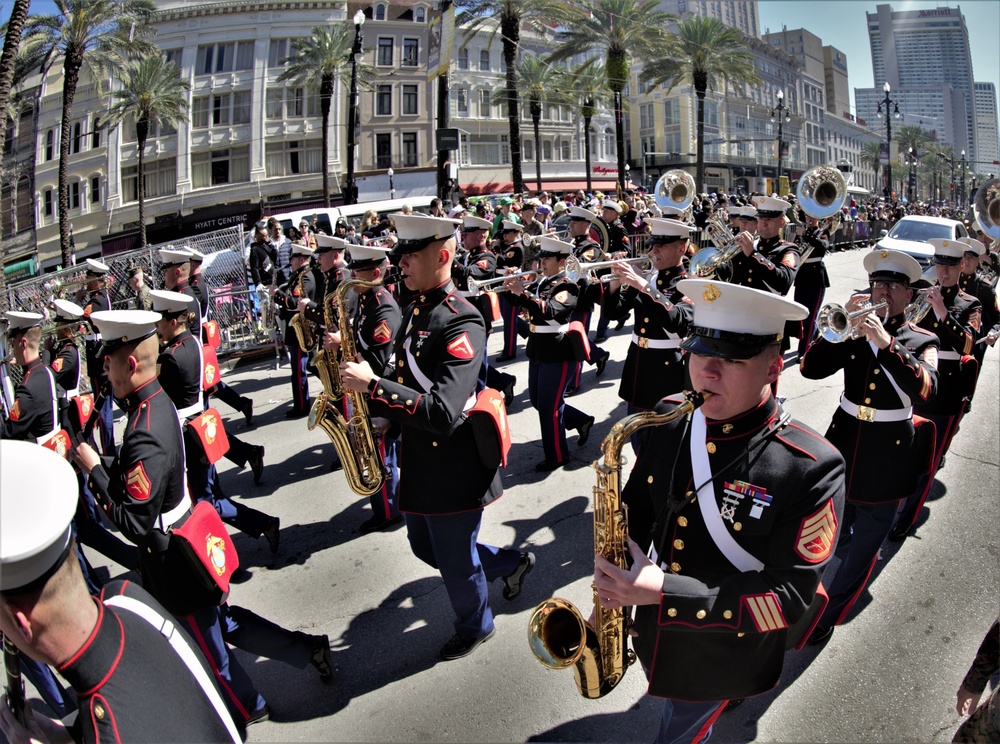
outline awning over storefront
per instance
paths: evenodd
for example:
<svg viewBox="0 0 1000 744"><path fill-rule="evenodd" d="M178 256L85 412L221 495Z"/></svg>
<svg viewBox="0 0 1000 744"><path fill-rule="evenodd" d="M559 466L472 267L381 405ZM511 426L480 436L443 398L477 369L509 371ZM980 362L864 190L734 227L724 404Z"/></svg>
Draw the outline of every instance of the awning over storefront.
<svg viewBox="0 0 1000 744"><path fill-rule="evenodd" d="M513 189L513 183L509 181L499 182L461 184L462 191L469 196L474 196L504 193L511 193ZM562 192L582 190L587 190L587 184L585 179L575 180L550 180L542 179L543 189L552 192ZM616 180L600 179L591 179L591 189L607 192L616 190ZM532 179L525 179L525 187L533 193L536 189L537 182ZM627 188L638 188L634 183L628 182Z"/></svg>
<svg viewBox="0 0 1000 744"><path fill-rule="evenodd" d="M11 283L19 281L34 276L37 272L34 257L13 263L4 267L3 273L6 282Z"/></svg>

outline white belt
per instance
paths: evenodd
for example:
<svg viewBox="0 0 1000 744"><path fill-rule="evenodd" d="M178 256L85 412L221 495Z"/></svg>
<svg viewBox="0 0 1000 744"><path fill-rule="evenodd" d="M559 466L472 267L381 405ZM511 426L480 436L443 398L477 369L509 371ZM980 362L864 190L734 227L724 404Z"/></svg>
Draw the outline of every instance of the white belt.
<svg viewBox="0 0 1000 744"><path fill-rule="evenodd" d="M961 361L962 355L952 350L939 350L938 355L938 360Z"/></svg>
<svg viewBox="0 0 1000 744"><path fill-rule="evenodd" d="M569 328L568 324L557 326L529 324L529 329L531 333L546 334L552 334L565 333Z"/></svg>
<svg viewBox="0 0 1000 744"><path fill-rule="evenodd" d="M842 395L840 402L840 408L850 415L864 422L895 422L909 420L912 416L913 408L909 407L898 409L886 409L880 410L865 406L860 406L848 400Z"/></svg>
<svg viewBox="0 0 1000 744"><path fill-rule="evenodd" d="M803 266L804 264L817 263L822 261L824 257L811 257L802 262Z"/></svg>
<svg viewBox="0 0 1000 744"><path fill-rule="evenodd" d="M157 528L165 532L184 516L191 508L191 504L189 498L185 495L179 504L166 513L162 513L157 517L156 524Z"/></svg>
<svg viewBox="0 0 1000 744"><path fill-rule="evenodd" d="M79 396L79 388L75 388L73 389L64 391L64 393L58 397L68 400Z"/></svg>
<svg viewBox="0 0 1000 744"><path fill-rule="evenodd" d="M663 349L673 349L680 348L681 339L652 339L639 336L633 332L631 339L632 343L636 345L640 348Z"/></svg>
<svg viewBox="0 0 1000 744"><path fill-rule="evenodd" d="M85 341L98 341L103 339L100 333L95 333L93 334L85 334L83 337Z"/></svg>
<svg viewBox="0 0 1000 744"><path fill-rule="evenodd" d="M35 439L36 443L40 445L43 445L57 435L61 430L60 428L56 428L48 433Z"/></svg>
<svg viewBox="0 0 1000 744"><path fill-rule="evenodd" d="M459 291L460 296L467 298L472 298L478 296L479 292L478 291L460 290Z"/></svg>
<svg viewBox="0 0 1000 744"><path fill-rule="evenodd" d="M178 419L182 423L188 418L199 414L204 411L204 403L200 401L177 411Z"/></svg>

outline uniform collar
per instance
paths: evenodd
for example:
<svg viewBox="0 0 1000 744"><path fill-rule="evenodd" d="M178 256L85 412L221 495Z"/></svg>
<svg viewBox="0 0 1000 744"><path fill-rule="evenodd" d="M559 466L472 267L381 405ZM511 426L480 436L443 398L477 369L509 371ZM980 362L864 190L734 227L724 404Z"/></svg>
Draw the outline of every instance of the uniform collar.
<svg viewBox="0 0 1000 744"><path fill-rule="evenodd" d="M954 299L957 295L959 290L959 285L958 284L946 288L941 286L940 290L942 297L946 301Z"/></svg>
<svg viewBox="0 0 1000 744"><path fill-rule="evenodd" d="M419 294L414 294L411 304L416 307L439 304L448 295L454 290L454 284L450 278L436 288Z"/></svg>
<svg viewBox="0 0 1000 744"><path fill-rule="evenodd" d="M768 249L776 247L782 240L780 234L772 238L767 239L761 238L759 240L759 247Z"/></svg>
<svg viewBox="0 0 1000 744"><path fill-rule="evenodd" d="M883 323L883 327L891 336L895 336L904 323L905 321L905 314L900 314L886 319Z"/></svg>
<svg viewBox="0 0 1000 744"><path fill-rule="evenodd" d="M185 330L176 336L170 341L166 345L166 349L180 344L184 342L188 338L192 337L190 330Z"/></svg>
<svg viewBox="0 0 1000 744"><path fill-rule="evenodd" d="M126 411L131 412L137 408L142 402L161 390L160 384L157 378L153 378L135 390L125 398L123 407Z"/></svg>
<svg viewBox="0 0 1000 744"><path fill-rule="evenodd" d="M103 603L96 598L91 598L98 606L98 618L95 627L82 647L67 661L58 670L80 697L85 697L97 691L105 681L113 673L122 653L124 642L124 630L120 620L113 612L109 612Z"/></svg>
<svg viewBox="0 0 1000 744"><path fill-rule="evenodd" d="M707 428L707 439L721 440L741 438L751 435L763 428L776 418L779 412L778 406L773 396L769 393L766 399L757 406L733 418L723 421L718 421L706 418Z"/></svg>
<svg viewBox="0 0 1000 744"><path fill-rule="evenodd" d="M39 357L31 362L24 366L23 369L26 374L32 371L43 364L41 357Z"/></svg>

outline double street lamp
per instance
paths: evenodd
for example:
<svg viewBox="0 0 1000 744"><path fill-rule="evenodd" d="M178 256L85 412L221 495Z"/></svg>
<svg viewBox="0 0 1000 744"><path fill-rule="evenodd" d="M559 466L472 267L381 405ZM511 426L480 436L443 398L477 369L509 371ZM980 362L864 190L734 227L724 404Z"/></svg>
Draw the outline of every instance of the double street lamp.
<svg viewBox="0 0 1000 744"><path fill-rule="evenodd" d="M878 103L877 112L878 119L883 117L883 105L886 122L886 154L887 158L886 169L886 181L884 191L886 198L891 198L892 190L891 147L891 118L899 119L901 115L899 111L897 103L890 98L890 86L888 82L884 82L883 89L885 95L884 100ZM890 116L890 104L893 108L892 116Z"/></svg>
<svg viewBox="0 0 1000 744"><path fill-rule="evenodd" d="M362 53L362 27L365 21L365 16L363 10L358 10L353 17L355 32L354 42L350 55L351 68L350 97L348 115L347 148L347 169L346 186L344 190L344 204L357 204L357 187L355 181L355 152L358 124L358 111L359 107L358 92L358 55Z"/></svg>
<svg viewBox="0 0 1000 744"><path fill-rule="evenodd" d="M780 181L782 173L783 139L783 123L790 122L790 114L783 103L784 96L783 91L779 89L776 94L777 100L776 106L771 110L770 119L772 123L777 121L778 127L777 162L777 180L778 186L775 191L780 194Z"/></svg>
<svg viewBox="0 0 1000 744"><path fill-rule="evenodd" d="M959 196L959 206L963 208L967 207L966 200L966 152L963 148L961 152L961 162L962 166L961 179L961 190Z"/></svg>
<svg viewBox="0 0 1000 744"><path fill-rule="evenodd" d="M916 154L913 147L909 147L909 163L910 167L908 188L909 194L908 198L910 203L914 202L916 198L916 173L915 169L916 163Z"/></svg>

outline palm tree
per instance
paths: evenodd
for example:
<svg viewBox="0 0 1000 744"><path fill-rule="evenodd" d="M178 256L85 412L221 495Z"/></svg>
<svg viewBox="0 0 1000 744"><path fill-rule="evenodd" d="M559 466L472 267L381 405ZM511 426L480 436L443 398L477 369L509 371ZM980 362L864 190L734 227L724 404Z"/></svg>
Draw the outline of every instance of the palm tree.
<svg viewBox="0 0 1000 744"><path fill-rule="evenodd" d="M631 62L649 63L664 56L668 50L670 37L664 28L674 17L659 10L659 0L592 0L576 7L573 19L555 33L559 45L550 56L550 60L564 60L589 51L601 52L605 58L605 72L606 84L613 94L616 136L618 183L620 189L625 189L625 153L622 94L629 80Z"/></svg>
<svg viewBox="0 0 1000 744"><path fill-rule="evenodd" d="M181 80L178 66L161 56L152 56L144 59L131 61L122 71L123 86L112 92L112 98L115 102L109 110L106 121L109 128L127 119L134 121L138 148L138 180L137 189L140 237L140 247L146 247L144 168L144 150L150 131L162 124L175 125L188 119L184 112L188 106L187 95L190 85L186 80Z"/></svg>
<svg viewBox="0 0 1000 744"><path fill-rule="evenodd" d="M669 55L647 67L642 74L656 84L666 82L671 89L684 80L693 84L697 100L696 182L703 190L705 179L704 152L704 105L707 91L725 90L728 82L752 84L759 82L755 69L754 57L743 35L736 29L725 25L714 17L692 16L678 21L673 50Z"/></svg>
<svg viewBox="0 0 1000 744"><path fill-rule="evenodd" d="M505 83L513 191L517 193L524 191L522 167L516 63L520 41L521 30L524 26L540 34L547 33L552 24L569 18L569 6L561 0L456 0L455 7L460 10L455 23L464 27L466 43L480 30L490 30L489 39L490 47L498 32L501 37L503 59L505 64Z"/></svg>
<svg viewBox="0 0 1000 744"><path fill-rule="evenodd" d="M70 266L70 229L68 193L68 165L73 103L81 72L86 67L95 83L99 88L123 67L128 60L159 54L155 46L147 37L152 35L156 11L153 0L54 0L58 14L28 18L25 33L43 35L52 54L63 57L62 105L58 181L58 197L62 266Z"/></svg>
<svg viewBox="0 0 1000 744"><path fill-rule="evenodd" d="M329 183L329 120L333 95L337 79L343 74L350 65L355 33L353 27L346 25L319 26L313 27L311 36L292 39L293 54L281 61L287 67L277 80L319 89L322 120L322 160L323 164L322 185L325 205L328 209L331 203ZM370 77L369 66L358 63L359 76Z"/></svg>
<svg viewBox="0 0 1000 744"><path fill-rule="evenodd" d="M603 108L610 108L613 104L613 97L606 83L606 77L597 60L592 58L572 68L568 74L570 90L576 95L584 125L584 144L587 191L592 193L591 148L591 123L594 116Z"/></svg>
<svg viewBox="0 0 1000 744"><path fill-rule="evenodd" d="M874 174L877 185L881 169L881 163L882 143L875 141L869 141L864 144L860 153L860 164L864 167L868 167Z"/></svg>

